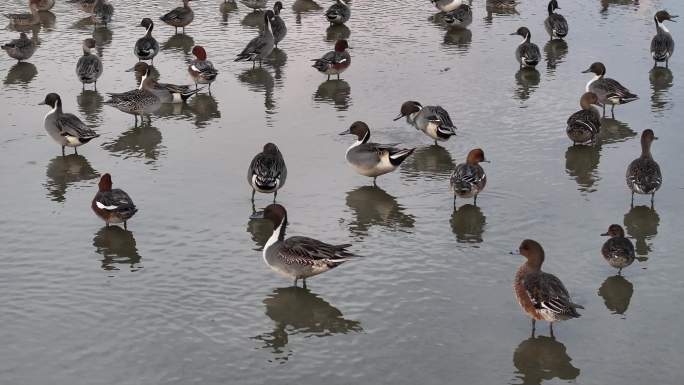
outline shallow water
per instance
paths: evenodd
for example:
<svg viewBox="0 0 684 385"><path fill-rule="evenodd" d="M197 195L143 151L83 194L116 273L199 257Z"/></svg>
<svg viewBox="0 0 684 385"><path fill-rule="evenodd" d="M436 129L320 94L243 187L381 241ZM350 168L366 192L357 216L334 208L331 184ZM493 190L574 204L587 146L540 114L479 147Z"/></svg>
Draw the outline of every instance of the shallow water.
<svg viewBox="0 0 684 385"><path fill-rule="evenodd" d="M242 6L224 8L219 1L197 1L196 19L183 36L173 36L173 28L158 24L154 33L164 49L154 62L163 82L187 83L186 65L193 44L203 44L220 73L210 95L202 93L182 106L164 108L138 128L132 117L103 104L107 93L135 88L133 43L144 31L136 26L143 16L157 17L177 2L116 1L113 25L95 30L76 7L61 0L34 31L41 45L28 63L19 64L0 54L4 124L0 152L4 199L0 200L0 304L0 381L4 384L117 384L321 383L445 384L634 383L680 384L684 338L681 313L684 295L680 257L684 178L680 170L682 87L673 87L684 70L684 58L677 51L668 70L653 70L648 50L656 8L684 14L679 1L561 1L561 7L571 26L567 42L547 43L543 25L546 2L527 1L517 7L518 14L493 10L482 0L474 1L474 21L468 31L448 31L431 17L436 13L430 2L394 1L391 12L378 12L377 2L354 0L349 27L329 29L322 15L329 1L285 1L284 18L290 31L271 62L258 69L231 60L256 33L259 19ZM330 242L348 243L366 258L309 281L309 290L295 288L264 266L260 251L271 233L267 223L249 220L252 208L244 171L266 141L278 143L288 164L289 179L277 199L289 209L289 235L311 235ZM584 309L582 318L557 325L554 340L543 323L535 338L510 289L520 258L508 254L526 237L540 241L547 251L546 271L557 273ZM639 101L616 108L617 120L606 119L599 146L573 148L565 135L565 120L575 110L589 76L579 73L595 60L604 61L611 75L640 95ZM369 123L375 141L419 147L398 172L379 178L377 189L347 166L343 155L351 139L336 135L358 119ZM47 107L35 105L50 91L63 97L65 111L75 113L103 135L65 158L42 128ZM639 133L651 127L660 138L652 149L666 180L651 209L648 197L638 197L632 209L623 176L628 163L639 155ZM458 126L458 136L440 147L402 121L392 122L404 100L444 105ZM125 229L105 226L89 209L99 176L106 172L133 197L140 210ZM489 182L476 207L462 199L454 210L447 183L451 169L478 145L493 162L485 165ZM600 257L601 234L612 222L624 225L640 256L620 277ZM349 36L353 64L340 81L327 81L311 67L309 60L330 50L336 36ZM94 35L106 70L95 91L83 91L73 72L83 39ZM520 38L508 35L522 25L528 25L545 58L536 71L519 71L512 52ZM22 10L24 1L11 0L0 5L0 14ZM3 43L18 35L9 27L0 32ZM680 24L668 25L676 40L684 35ZM271 196L257 195L257 209L269 204Z"/></svg>

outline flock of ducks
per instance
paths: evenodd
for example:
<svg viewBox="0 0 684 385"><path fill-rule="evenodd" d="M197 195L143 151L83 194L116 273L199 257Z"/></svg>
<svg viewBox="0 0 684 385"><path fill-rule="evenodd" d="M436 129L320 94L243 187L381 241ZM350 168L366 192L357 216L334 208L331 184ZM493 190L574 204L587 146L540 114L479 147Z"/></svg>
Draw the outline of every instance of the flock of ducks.
<svg viewBox="0 0 684 385"><path fill-rule="evenodd" d="M275 144L267 143L248 165L247 181L252 191L252 203L256 193L273 194L273 204L251 216L272 222L273 232L263 250L264 261L273 270L297 282L301 279L306 288L306 279L325 272L360 256L348 251L350 244L333 245L311 238L298 236L286 238L287 210L275 202L279 190L285 186L288 171L283 156ZM148 115L165 103L182 103L208 86L208 92L218 73L201 45L191 49L195 59L188 66L188 73L195 83L194 87L157 82L150 76L154 59L161 49L153 35L154 23L151 18L143 18L138 26L145 28L145 34L133 44L133 52L139 61L132 69L141 79L138 88L120 93L110 93L106 103L135 117ZM517 252L527 260L516 272L513 290L522 308L532 319L533 333L535 320L549 321L552 336L554 322L579 317L580 305L573 303L567 290L558 277L541 270L546 255L540 243L528 239L521 243ZM596 62L583 72L594 74L580 98L580 110L568 117L566 133L574 145L591 145L595 143L608 104L614 118L614 106L636 101L639 97L614 79L607 78L604 64ZM355 140L345 153L346 160L357 173L374 179L395 170L416 150L395 145L370 142L371 130L365 122L357 121L339 135L353 135ZM245 6L263 12L264 27L236 57L234 61L251 61L253 66L268 59L274 48L286 37L287 27L280 15L283 5L279 0L269 10L265 0L239 0ZM100 136L76 116L64 111L59 94L49 93L41 103L52 108L44 119L44 126L50 137L61 146L63 156L66 147L77 148ZM395 121L401 118L437 143L446 141L456 134L456 128L445 108L408 101L400 105L400 112ZM651 195L651 206L662 181L662 173L651 153L651 143L657 139L652 130L646 129L641 136L642 155L630 163L626 172L626 183L632 194ZM123 224L124 228L138 210L129 195L121 189L113 189L111 174L103 174L91 204L92 211L107 224ZM474 147L452 173L449 181L454 198L472 198L476 204L478 194L486 187L487 177L480 163L487 162L483 149ZM620 271L635 260L634 247L620 225L612 224L604 235L609 237L600 251L608 264ZM656 29L650 48L655 65L662 63L667 67L674 50L674 40L664 24L678 17L660 10L654 17ZM348 41L339 39L332 50L314 61L312 67L328 77L341 75L351 64ZM96 84L103 72L103 63L92 51L96 42L89 37L83 41L83 55L76 64L76 74L82 85ZM449 27L464 28L472 23L472 6L460 0L431 0ZM540 48L531 41L531 31L524 26L511 33L523 38L514 53L521 68L534 68L541 60ZM550 0L544 25L550 39L564 39L569 33L568 21L560 14L558 0ZM190 0L183 0L183 4L160 17L161 21L183 32L195 19ZM111 22L115 7L106 0L75 0L81 9L92 14L94 22L105 25ZM9 56L19 61L28 60L36 50L35 42L22 32L18 38L2 46ZM4 15L15 25L30 25L36 23L36 13L53 7L56 0L29 0L29 13ZM343 0L336 0L324 14L330 25L347 23L351 17L351 6ZM500 7L515 6L511 0L495 0Z"/></svg>

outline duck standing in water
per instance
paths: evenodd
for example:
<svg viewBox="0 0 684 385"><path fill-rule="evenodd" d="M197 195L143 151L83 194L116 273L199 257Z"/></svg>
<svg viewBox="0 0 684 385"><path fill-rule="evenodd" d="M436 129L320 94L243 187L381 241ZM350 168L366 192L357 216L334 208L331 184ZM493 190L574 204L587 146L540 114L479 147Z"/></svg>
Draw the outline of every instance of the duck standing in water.
<svg viewBox="0 0 684 385"><path fill-rule="evenodd" d="M93 38L88 38L83 40L83 55L76 64L76 73L85 90L85 84L94 84L95 90L97 90L97 81L103 73L103 66L100 58L96 55L92 54L90 50L96 47L96 42Z"/></svg>
<svg viewBox="0 0 684 385"><path fill-rule="evenodd" d="M147 60L151 60L152 64L154 58L158 53L160 49L158 41L152 36L152 32L154 27L153 21L149 18L144 18L141 22L140 26L146 28L146 34L141 38L136 41L134 48L134 53L140 61Z"/></svg>
<svg viewBox="0 0 684 385"><path fill-rule="evenodd" d="M194 46L192 52L192 54L197 58L191 62L188 67L188 71L195 83L197 89L197 84L208 84L209 94L211 94L211 85L215 80L219 72L214 67L211 61L207 60L207 54L205 50L202 46Z"/></svg>
<svg viewBox="0 0 684 385"><path fill-rule="evenodd" d="M635 250L632 243L625 235L623 228L617 224L612 224L606 233L600 234L603 236L609 236L610 238L603 244L601 252L604 258L609 265L620 270L617 274L620 274L622 269L632 264L635 259Z"/></svg>
<svg viewBox="0 0 684 385"><path fill-rule="evenodd" d="M477 197L480 192L485 188L487 180L486 174L479 163L484 162L488 162L485 158L484 153L482 149L477 148L470 151L467 156L466 162L457 165L450 177L450 185L454 195L454 206L456 203L456 197L465 198L474 197L473 205L476 205Z"/></svg>
<svg viewBox="0 0 684 385"><path fill-rule="evenodd" d="M40 0L30 0L29 5L30 13L8 14L3 14L9 21L10 25L17 27L23 27L35 25L40 24L39 9L38 4Z"/></svg>
<svg viewBox="0 0 684 385"><path fill-rule="evenodd" d="M515 32L511 33L511 35L518 35L523 37L523 41L518 46L515 52L516 60L519 62L520 68L534 68L539 63L541 56L540 50L537 45L531 42L531 33L527 27L521 27Z"/></svg>
<svg viewBox="0 0 684 385"><path fill-rule="evenodd" d="M567 21L563 15L553 12L557 9L561 9L558 5L557 0L551 0L548 5L548 17L545 19L544 24L545 28L551 39L562 39L566 37L569 29Z"/></svg>
<svg viewBox="0 0 684 385"><path fill-rule="evenodd" d="M334 50L327 53L322 57L318 59L311 59L315 63L311 66L320 72L327 75L327 80L330 80L330 75L337 75L337 79L340 80L340 74L344 72L351 65L351 57L347 49L349 48L347 40L338 40L335 44Z"/></svg>
<svg viewBox="0 0 684 385"><path fill-rule="evenodd" d="M35 42L27 37L26 33L21 32L19 38L11 40L9 43L2 45L1 49L7 52L8 56L21 62L30 58L34 53L36 49L36 45Z"/></svg>
<svg viewBox="0 0 684 385"><path fill-rule="evenodd" d="M605 77L606 71L606 67L600 62L595 62L586 70L582 73L594 73L595 77L590 80L586 86L586 92L591 92L597 95L599 101L603 107L603 117L605 117L605 108L606 104L611 104L611 116L614 120L614 109L615 105L624 104L631 102L638 99L637 95L632 93L625 87L617 81L613 79Z"/></svg>
<svg viewBox="0 0 684 385"><path fill-rule="evenodd" d="M102 176L98 185L98 191L92 201L91 206L96 215L105 221L107 227L111 224L116 224L123 223L125 229L127 229L127 221L133 217L138 210L129 195L124 191L120 189L112 189L112 182L111 175L107 173Z"/></svg>
<svg viewBox="0 0 684 385"><path fill-rule="evenodd" d="M187 85L180 85L165 83L160 83L156 81L152 81L149 90L152 93L157 96L161 103L182 103L186 101L191 97L199 92L198 88L193 89ZM147 63L143 62L138 62L135 66L127 71L136 71L136 77L144 78L151 69Z"/></svg>
<svg viewBox="0 0 684 385"><path fill-rule="evenodd" d="M54 6L55 4L55 0L38 0L37 3L37 9L40 11L47 11L51 10Z"/></svg>
<svg viewBox="0 0 684 385"><path fill-rule="evenodd" d="M447 13L456 10L463 3L462 0L431 0L431 1L435 6L438 9L443 12Z"/></svg>
<svg viewBox="0 0 684 385"><path fill-rule="evenodd" d="M406 116L407 122L434 140L436 146L439 141L446 141L452 136L456 135L455 131L456 127L452 121L447 111L440 106L424 106L420 103L416 101L407 101L402 104L399 115L393 119L396 121Z"/></svg>
<svg viewBox="0 0 684 385"><path fill-rule="evenodd" d="M76 116L70 113L64 113L62 109L62 102L60 96L55 93L49 93L39 105L48 105L53 109L44 117L44 125L45 129L52 139L60 145L62 150L62 156L65 156L65 147L73 147L75 155L77 153L77 147L89 142L100 135L87 126Z"/></svg>
<svg viewBox="0 0 684 385"><path fill-rule="evenodd" d="M247 174L247 180L253 190L252 195L252 201L254 201L255 192L266 193L274 193L273 201L275 202L278 190L284 186L287 176L287 168L283 157L277 146L272 143L268 143L263 147L263 151L255 156L250 163Z"/></svg>
<svg viewBox="0 0 684 385"><path fill-rule="evenodd" d="M541 245L536 241L528 239L522 242L517 253L525 257L527 261L516 271L514 282L514 291L517 299L524 312L532 318L532 335L534 335L536 320L550 321L550 333L553 338L553 323L581 316L576 310L584 308L572 302L569 293L558 277L540 270L545 259L545 254Z"/></svg>
<svg viewBox="0 0 684 385"><path fill-rule="evenodd" d="M274 37L275 47L277 48L279 42L283 40L287 33L287 29L286 25L284 21L280 15L280 13L283 8L282 1L277 1L273 7L274 16L271 20L271 24L272 32Z"/></svg>
<svg viewBox="0 0 684 385"><path fill-rule="evenodd" d="M336 0L336 3L329 7L325 14L326 18L331 25L340 25L344 24L349 20L351 15L351 11L349 5L345 1L341 0Z"/></svg>
<svg viewBox="0 0 684 385"><path fill-rule="evenodd" d="M182 28L183 35L185 32L185 27L193 21L194 17L194 13L189 4L190 0L183 0L183 6L174 9L164 15L160 17L160 20L169 25L175 27L175 33L178 33L177 29Z"/></svg>
<svg viewBox="0 0 684 385"><path fill-rule="evenodd" d="M648 129L643 131L641 138L641 144L642 152L640 157L632 161L627 168L626 177L627 186L631 189L631 201L633 206L634 194L651 195L651 206L653 206L655 193L662 186L662 174L658 163L653 158L651 152L651 145L653 141L658 139L652 130Z"/></svg>
<svg viewBox="0 0 684 385"><path fill-rule="evenodd" d="M265 219L271 221L273 225L273 232L263 249L263 258L265 263L277 273L294 280L295 287L298 280L302 279L304 288L306 288L306 279L333 269L348 261L362 256L347 251L351 244L332 245L312 238L299 236L285 238L287 222L287 210L279 204L268 205L263 211L252 214L251 219Z"/></svg>
<svg viewBox="0 0 684 385"><path fill-rule="evenodd" d="M449 27L456 28L467 28L471 24L473 19L472 8L469 4L461 4L452 11L445 13L444 17L444 21Z"/></svg>
<svg viewBox="0 0 684 385"><path fill-rule="evenodd" d="M275 46L275 40L270 27L270 22L275 16L272 10L267 10L264 15L264 28L259 35L250 41L242 52L238 55L234 61L252 61L254 69L257 59L261 67L262 61L270 55Z"/></svg>
<svg viewBox="0 0 684 385"><path fill-rule="evenodd" d="M671 34L664 24L665 21L675 21L674 19L678 17L677 15L671 15L666 11L659 11L655 14L654 18L657 33L652 39L650 48L652 56L654 60L654 68L660 62L664 62L667 69L669 65L669 59L672 55L674 50L675 44Z"/></svg>
<svg viewBox="0 0 684 385"><path fill-rule="evenodd" d="M601 117L598 109L593 106L598 104L598 98L593 92L585 92L580 99L581 110L574 113L568 118L566 132L568 137L573 141L573 145L580 144L594 143L600 130L601 122Z"/></svg>

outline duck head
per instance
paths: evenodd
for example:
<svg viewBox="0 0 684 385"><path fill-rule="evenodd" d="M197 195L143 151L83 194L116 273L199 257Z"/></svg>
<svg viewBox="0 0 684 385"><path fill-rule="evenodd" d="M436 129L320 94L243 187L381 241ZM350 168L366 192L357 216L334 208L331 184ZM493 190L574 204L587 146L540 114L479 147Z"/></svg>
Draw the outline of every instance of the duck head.
<svg viewBox="0 0 684 385"><path fill-rule="evenodd" d="M600 235L603 236L608 236L612 238L617 237L624 237L624 232L623 228L619 225L617 224L614 224L610 225L607 232Z"/></svg>
<svg viewBox="0 0 684 385"><path fill-rule="evenodd" d="M98 187L100 192L104 192L111 191L112 187L112 183L111 174L107 173L103 175L102 176L98 184Z"/></svg>
<svg viewBox="0 0 684 385"><path fill-rule="evenodd" d="M392 120L396 121L404 117L409 117L414 114L419 112L423 107L419 102L415 101L408 101L403 103L400 109L400 114Z"/></svg>
<svg viewBox="0 0 684 385"><path fill-rule="evenodd" d="M153 21L149 18L143 18L141 21L140 26L146 28L147 32L150 33L152 32L154 25Z"/></svg>
<svg viewBox="0 0 684 385"><path fill-rule="evenodd" d="M207 56L205 49L201 46L197 45L198 46L193 47L192 52L193 55L199 60L206 60Z"/></svg>
<svg viewBox="0 0 684 385"><path fill-rule="evenodd" d="M365 143L370 139L370 130L367 124L361 121L357 121L352 124L349 129L342 132L338 135L355 135L359 141Z"/></svg>
<svg viewBox="0 0 684 385"><path fill-rule="evenodd" d="M655 14L655 18L658 23L663 23L664 21L668 21L677 22L674 19L678 17L678 15L672 15L667 12L668 11L662 10L660 11L659 11Z"/></svg>
<svg viewBox="0 0 684 385"><path fill-rule="evenodd" d="M653 141L658 139L659 138L655 136L654 131L650 129L647 129L642 132L641 139L642 152L646 154L646 153L650 153L650 148Z"/></svg>
<svg viewBox="0 0 684 385"><path fill-rule="evenodd" d="M548 5L548 13L551 14L557 9L561 9L558 4L557 1L558 0L551 0Z"/></svg>
<svg viewBox="0 0 684 385"><path fill-rule="evenodd" d="M48 93L45 98L44 101L40 102L39 105L47 105L54 109L54 108L61 107L62 104L61 99L59 95L55 93Z"/></svg>
<svg viewBox="0 0 684 385"><path fill-rule="evenodd" d="M265 28L268 29L271 22L272 23L275 19L275 13L271 10L267 10L264 15L264 18Z"/></svg>
<svg viewBox="0 0 684 385"><path fill-rule="evenodd" d="M92 49L96 47L96 40L92 38L87 38L83 40L83 44L82 44L84 53L85 52L90 52L90 49Z"/></svg>
<svg viewBox="0 0 684 385"><path fill-rule="evenodd" d="M479 148L475 148L477 149L472 149L468 154L466 160L467 163L472 165L476 165L480 163L481 162L486 162L488 163L489 161L485 159L484 151Z"/></svg>
<svg viewBox="0 0 684 385"><path fill-rule="evenodd" d="M540 270L545 258L545 254L543 249L541 245L537 242L533 240L527 239L523 240L519 247L518 252L513 254L518 254L524 256L527 260L526 264L531 268L536 271Z"/></svg>
<svg viewBox="0 0 684 385"><path fill-rule="evenodd" d="M526 40L530 40L531 36L531 33L527 27L520 27L514 32L509 35L517 35L521 36Z"/></svg>
<svg viewBox="0 0 684 385"><path fill-rule="evenodd" d="M281 11L283 8L282 2L280 1L276 1L273 7L273 12L274 10L275 15L279 15Z"/></svg>
<svg viewBox="0 0 684 385"><path fill-rule="evenodd" d="M278 204L271 204L262 211L256 212L251 215L249 219L265 219L271 221L273 225L274 230L278 228L282 224L287 224L287 211L282 205Z"/></svg>
<svg viewBox="0 0 684 385"><path fill-rule="evenodd" d="M280 152L277 146L273 143L269 143L266 143L263 148L263 153L268 154L275 154L273 155L280 153Z"/></svg>
<svg viewBox="0 0 684 385"><path fill-rule="evenodd" d="M581 72L584 73L593 73L598 76L604 76L606 72L606 68L603 63L599 62L595 62L586 70Z"/></svg>
<svg viewBox="0 0 684 385"><path fill-rule="evenodd" d="M598 96L592 92L586 92L581 96L580 101L580 106L584 109L588 109L592 105L599 105Z"/></svg>
<svg viewBox="0 0 684 385"><path fill-rule="evenodd" d="M347 49L349 49L348 41L346 40L339 40L337 41L336 41L334 49L337 52L343 52Z"/></svg>

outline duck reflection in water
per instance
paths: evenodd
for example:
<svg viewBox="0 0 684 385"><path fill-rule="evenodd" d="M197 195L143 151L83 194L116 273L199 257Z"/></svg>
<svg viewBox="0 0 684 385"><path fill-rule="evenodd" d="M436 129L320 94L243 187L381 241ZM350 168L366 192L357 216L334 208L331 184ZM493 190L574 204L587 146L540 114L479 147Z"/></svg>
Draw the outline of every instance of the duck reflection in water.
<svg viewBox="0 0 684 385"><path fill-rule="evenodd" d="M520 15L516 9L516 0L486 0L485 7L487 14L484 19L486 24L492 24L493 20L493 16L503 16Z"/></svg>
<svg viewBox="0 0 684 385"><path fill-rule="evenodd" d="M669 94L669 90L673 84L673 74L669 68L661 67L654 67L649 74L649 78L652 90L651 103L651 108L652 112L661 112L669 109L668 105L671 100Z"/></svg>
<svg viewBox="0 0 684 385"><path fill-rule="evenodd" d="M238 80L242 83L247 85L249 90L256 92L264 92L264 97L265 99L264 104L267 111L271 111L275 109L274 90L275 82L273 76L264 67L258 67L254 68L251 68L244 71L238 76Z"/></svg>
<svg viewBox="0 0 684 385"><path fill-rule="evenodd" d="M98 125L100 122L100 113L101 115L104 100L103 96L98 92L94 90L83 90L77 97L77 103L79 107L79 110L85 117L86 122L93 125Z"/></svg>
<svg viewBox="0 0 684 385"><path fill-rule="evenodd" d="M194 39L190 36L185 34L174 34L161 46L161 50L177 51L178 52L183 53L184 57L187 61L190 61L190 54L192 49L195 45Z"/></svg>
<svg viewBox="0 0 684 385"><path fill-rule="evenodd" d="M445 148L435 144L418 148L414 151L413 155L406 159L400 169L400 173L414 180L418 178L441 180L449 177L456 166L455 162L449 151Z"/></svg>
<svg viewBox="0 0 684 385"><path fill-rule="evenodd" d="M576 379L580 374L580 370L572 365L572 359L567 353L565 345L559 342L553 337L540 336L536 337L534 336L520 343L514 353L513 359L513 363L516 369L516 379L522 381L516 384L525 385L538 385L545 381L549 381L556 378L567 381Z"/></svg>
<svg viewBox="0 0 684 385"><path fill-rule="evenodd" d="M279 48L275 47L270 55L267 60L265 64L273 68L274 72L274 76L275 80L279 82L283 77L283 68L287 62L287 53L283 50Z"/></svg>
<svg viewBox="0 0 684 385"><path fill-rule="evenodd" d="M65 194L68 187L79 182L95 179L99 176L98 172L94 170L88 161L84 156L75 154L70 154L65 156L58 156L52 159L48 165L46 170L47 180L45 186L48 192L48 196L54 201L59 202L64 202L65 198Z"/></svg>
<svg viewBox="0 0 684 385"><path fill-rule="evenodd" d="M444 36L444 45L448 47L452 47L456 48L457 52L466 53L470 47L472 40L472 33L470 29L464 28L451 28L447 30Z"/></svg>
<svg viewBox="0 0 684 385"><path fill-rule="evenodd" d="M351 104L351 88L348 82L344 80L331 79L320 84L313 96L314 101L327 103L333 105L337 111L347 111Z"/></svg>
<svg viewBox="0 0 684 385"><path fill-rule="evenodd" d="M455 207L450 221L452 230L456 237L458 243L482 243L484 231L486 224L486 218L479 207L471 204L464 204L457 209Z"/></svg>
<svg viewBox="0 0 684 385"><path fill-rule="evenodd" d="M557 66L563 62L568 53L568 46L567 42L563 39L554 39L548 41L545 45L543 49L545 58L547 65L547 74L554 74Z"/></svg>
<svg viewBox="0 0 684 385"><path fill-rule="evenodd" d="M598 290L598 295L603 298L606 308L614 314L623 315L627 310L631 300L634 291L633 284L621 275L615 275L606 279Z"/></svg>
<svg viewBox="0 0 684 385"><path fill-rule="evenodd" d="M200 93L195 95L190 101L188 105L190 111L194 114L195 124L197 128L203 128L207 126L209 122L215 119L220 119L221 117L217 100L212 95Z"/></svg>
<svg viewBox="0 0 684 385"><path fill-rule="evenodd" d="M233 0L224 0L220 5L219 12L221 13L222 17L222 22L226 24L228 20L228 16L232 13L237 11L238 9L237 3Z"/></svg>
<svg viewBox="0 0 684 385"><path fill-rule="evenodd" d="M263 220L259 219L252 219L250 218L247 224L247 232L251 234L252 241L254 242L256 246L255 251L262 251L265 245L273 232L273 225L268 221ZM256 209L252 201L252 211L256 213Z"/></svg>
<svg viewBox="0 0 684 385"><path fill-rule="evenodd" d="M600 160L601 145L597 144L592 145L574 145L567 148L565 155L565 165L566 173L572 178L574 178L579 188L578 190L585 193L590 193L596 191L595 185L600 179L597 170Z"/></svg>
<svg viewBox="0 0 684 385"><path fill-rule="evenodd" d="M647 256L651 249L651 245L647 242L654 238L657 234L660 219L658 214L653 207L643 206L635 206L630 209L624 217L624 224L627 233L631 238L635 239L635 247L638 261L643 261L647 260Z"/></svg>
<svg viewBox="0 0 684 385"><path fill-rule="evenodd" d="M514 96L517 99L524 101L528 100L533 92L538 88L540 81L540 73L536 69L532 68L521 68L516 72L515 77L516 83L518 87L516 88Z"/></svg>
<svg viewBox="0 0 684 385"><path fill-rule="evenodd" d="M325 41L330 42L335 42L338 40L346 40L350 38L351 32L349 28L344 24L334 24L329 26L326 30L326 36Z"/></svg>
<svg viewBox="0 0 684 385"><path fill-rule="evenodd" d="M110 225L101 228L95 235L93 239L93 245L96 249L96 252L103 256L101 268L106 271L119 270L118 265L125 265L129 267L131 271L136 271L142 268L140 262L142 258L138 252L135 239L131 231L125 230L118 226Z"/></svg>
<svg viewBox="0 0 684 385"><path fill-rule="evenodd" d="M144 123L139 126L136 126L121 134L118 138L113 141L103 144L102 147L114 155L126 158L142 158L148 160L148 163L154 163L160 155L163 148L161 145L162 139L161 132L156 128L146 123Z"/></svg>
<svg viewBox="0 0 684 385"><path fill-rule="evenodd" d="M346 202L347 206L351 209L354 217L349 226L351 233L356 236L360 237L368 235L368 232L372 226L380 226L395 231L406 231L413 228L415 223L415 217L404 212L404 207L398 204L396 198L377 186L362 186L347 193Z"/></svg>
<svg viewBox="0 0 684 385"><path fill-rule="evenodd" d="M26 86L35 78L38 73L36 66L34 64L27 62L20 62L13 65L8 71L3 83L6 85L17 85Z"/></svg>
<svg viewBox="0 0 684 385"><path fill-rule="evenodd" d="M322 8L316 1L312 0L295 0L292 6L292 9L295 13L295 24L300 25L302 20L302 15L307 13L311 13L322 10Z"/></svg>
<svg viewBox="0 0 684 385"><path fill-rule="evenodd" d="M318 296L307 289L296 287L275 289L263 302L266 308L265 313L274 323L274 330L252 338L263 342L263 347L271 350L273 354L280 356L275 360L286 360L293 352L284 350L288 343L290 336L298 335L302 338L315 337L325 337L337 334L357 333L364 331L359 321L347 320L339 310Z"/></svg>
<svg viewBox="0 0 684 385"><path fill-rule="evenodd" d="M599 142L602 144L608 144L622 142L637 136L637 133L630 128L628 124L611 118L601 118L601 128L598 135Z"/></svg>
<svg viewBox="0 0 684 385"><path fill-rule="evenodd" d="M97 55L101 58L103 58L104 48L112 43L113 35L113 31L106 27L96 27L92 34L92 36L96 43L96 47L95 47Z"/></svg>
<svg viewBox="0 0 684 385"><path fill-rule="evenodd" d="M264 12L255 10L248 14L242 19L241 23L243 26L261 29L263 29L264 25Z"/></svg>

